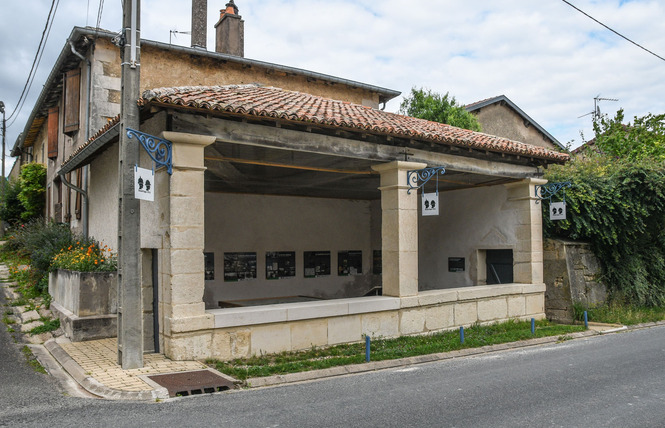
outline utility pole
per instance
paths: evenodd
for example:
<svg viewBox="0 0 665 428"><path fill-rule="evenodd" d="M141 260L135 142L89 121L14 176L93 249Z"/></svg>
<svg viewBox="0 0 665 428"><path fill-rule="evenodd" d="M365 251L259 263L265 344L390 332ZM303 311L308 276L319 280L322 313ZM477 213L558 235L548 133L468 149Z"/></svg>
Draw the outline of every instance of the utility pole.
<svg viewBox="0 0 665 428"><path fill-rule="evenodd" d="M139 113L137 103L140 93L140 0L123 0L123 22L121 54L122 62L121 89L121 105L119 149L119 212L118 235L119 258L118 285L118 363L125 369L143 368L143 324L141 282L140 217L140 202L134 195L134 168L139 162L140 144L135 140L130 140L127 135L127 128L139 130Z"/></svg>
<svg viewBox="0 0 665 428"><path fill-rule="evenodd" d="M2 122L2 165L1 169L2 179L2 190L3 196L5 189L6 185L5 172L5 155L6 133L6 128L5 107L4 102L0 101L0 111L3 115Z"/></svg>

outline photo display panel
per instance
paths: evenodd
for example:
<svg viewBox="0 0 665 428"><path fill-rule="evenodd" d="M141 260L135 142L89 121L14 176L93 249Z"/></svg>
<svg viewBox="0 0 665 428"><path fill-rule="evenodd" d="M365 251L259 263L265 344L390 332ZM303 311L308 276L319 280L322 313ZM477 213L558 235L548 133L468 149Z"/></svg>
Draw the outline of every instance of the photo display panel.
<svg viewBox="0 0 665 428"><path fill-rule="evenodd" d="M232 282L250 279L256 279L257 256L255 252L238 252L228 253L224 252L224 282Z"/></svg>
<svg viewBox="0 0 665 428"><path fill-rule="evenodd" d="M338 252L338 275L341 276L355 275L362 274L362 250L350 250L348 251L342 251Z"/></svg>
<svg viewBox="0 0 665 428"><path fill-rule="evenodd" d="M282 278L295 277L296 273L296 267L295 252L291 251L284 251L280 252L266 252L266 279L278 279Z"/></svg>
<svg viewBox="0 0 665 428"><path fill-rule="evenodd" d="M304 278L312 278L320 276L329 276L331 269L331 251L304 251Z"/></svg>

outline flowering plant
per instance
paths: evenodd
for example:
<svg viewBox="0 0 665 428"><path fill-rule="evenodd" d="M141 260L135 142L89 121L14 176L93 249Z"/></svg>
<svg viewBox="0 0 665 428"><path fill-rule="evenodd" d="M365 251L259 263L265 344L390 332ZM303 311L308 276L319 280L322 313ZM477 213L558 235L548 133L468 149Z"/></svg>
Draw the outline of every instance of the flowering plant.
<svg viewBox="0 0 665 428"><path fill-rule="evenodd" d="M105 272L117 270L117 261L116 257L107 246L102 246L94 242L86 246L85 243L77 242L75 245L71 245L66 248L61 249L54 257L51 264L51 270L62 269L84 272Z"/></svg>

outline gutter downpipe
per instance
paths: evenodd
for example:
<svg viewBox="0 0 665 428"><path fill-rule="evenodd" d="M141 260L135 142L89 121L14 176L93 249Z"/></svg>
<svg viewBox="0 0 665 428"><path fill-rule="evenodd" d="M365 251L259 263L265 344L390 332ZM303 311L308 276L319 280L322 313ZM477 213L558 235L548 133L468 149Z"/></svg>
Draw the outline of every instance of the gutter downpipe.
<svg viewBox="0 0 665 428"><path fill-rule="evenodd" d="M88 185L89 165L84 165L82 173L82 181L83 187L81 188L73 185L66 180L64 174L60 174L61 179L65 185L82 194L83 198L82 209L82 223L83 235L87 238L89 234ZM86 142L90 137L91 97L91 61L86 57L77 52L71 39L68 42L72 53L86 63L87 67L87 73L86 114L85 137Z"/></svg>

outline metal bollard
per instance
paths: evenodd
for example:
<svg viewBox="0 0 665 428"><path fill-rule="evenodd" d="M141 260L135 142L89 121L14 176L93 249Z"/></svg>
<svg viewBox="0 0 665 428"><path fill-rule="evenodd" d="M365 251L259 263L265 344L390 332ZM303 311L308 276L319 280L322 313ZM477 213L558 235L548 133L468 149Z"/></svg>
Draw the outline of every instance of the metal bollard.
<svg viewBox="0 0 665 428"><path fill-rule="evenodd" d="M365 338L365 345L366 347L365 352L365 356L366 362L369 362L370 360L370 349L371 341L370 336L366 335Z"/></svg>
<svg viewBox="0 0 665 428"><path fill-rule="evenodd" d="M531 318L531 332L533 336L535 333L535 319L533 318Z"/></svg>
<svg viewBox="0 0 665 428"><path fill-rule="evenodd" d="M584 311L584 319L585 329L588 329L588 316L587 311Z"/></svg>
<svg viewBox="0 0 665 428"><path fill-rule="evenodd" d="M462 325L460 328L460 343L463 344L464 344L465 339L464 334L464 328Z"/></svg>

